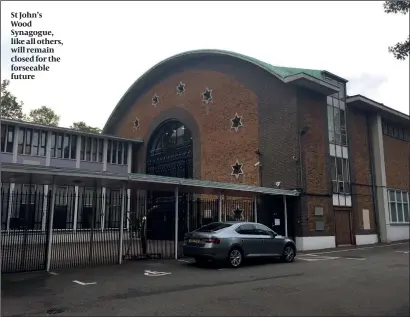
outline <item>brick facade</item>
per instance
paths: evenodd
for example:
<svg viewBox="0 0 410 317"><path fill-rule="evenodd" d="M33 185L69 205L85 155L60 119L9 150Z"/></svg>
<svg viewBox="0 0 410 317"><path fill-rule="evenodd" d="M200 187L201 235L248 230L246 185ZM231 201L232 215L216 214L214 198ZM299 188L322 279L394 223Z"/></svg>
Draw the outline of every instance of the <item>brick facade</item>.
<svg viewBox="0 0 410 317"><path fill-rule="evenodd" d="M332 205L331 190L331 182L329 170L329 155L327 127L326 97L304 90L300 90L298 99L300 112L300 127L310 127L306 134L301 136L303 171L303 179L305 194L303 198L301 219L303 236L325 235L323 236L334 235L334 217ZM316 221L324 219L325 227L323 231L316 231ZM319 217L315 216L315 206L319 206L323 208L323 217Z"/></svg>
<svg viewBox="0 0 410 317"><path fill-rule="evenodd" d="M369 137L370 124L368 118L369 114L349 106L347 113L347 117L349 140L349 153L351 176L352 200L352 204L354 224L354 230L355 234L368 234L376 232L374 211L374 201L372 183L371 179L372 167L370 150L371 148ZM363 209L369 210L370 226L369 230L364 230L363 217Z"/></svg>
<svg viewBox="0 0 410 317"><path fill-rule="evenodd" d="M298 155L297 134L297 98L295 86L285 84L259 67L239 60L221 56L213 56L199 59L188 59L167 69L138 99L136 96L134 103L124 116L117 122L114 134L119 136L140 137L145 140L145 148L139 151L136 161L139 172L145 172L146 145L156 126L168 118L183 118L182 122L197 127L199 140L194 140L194 165L194 177L206 180L233 182L270 187L274 186L275 182L280 181L283 188L297 188L297 162L292 158ZM237 179L231 175L231 167L237 159L243 164L244 175ZM236 113L243 117L243 126L236 132L231 127L231 119ZM203 105L201 93L207 88L212 89L213 100L209 105ZM176 87L180 81L186 84L186 92L181 96L176 95ZM157 107L152 106L151 99L155 93L161 98ZM132 124L137 116L142 127L135 131ZM254 166L257 161L261 162L262 170ZM259 157L256 153L258 149L262 155Z"/></svg>
<svg viewBox="0 0 410 317"><path fill-rule="evenodd" d="M410 189L410 144L409 142L393 138L389 136L383 135L384 152L384 156L386 169L386 180L388 188L399 189L409 191Z"/></svg>
<svg viewBox="0 0 410 317"><path fill-rule="evenodd" d="M249 89L231 77L215 71L197 70L189 70L163 79L136 102L123 119L116 132L118 136L141 138L148 142L154 129L149 129L153 124L154 120L163 112L168 111L169 117L179 119L170 109L177 108L188 113L198 127L199 131L199 139L195 140L194 148L199 141L201 148L200 159L200 179L224 182L236 182L251 185L258 185L258 170L253 166L258 159L256 153L259 136L257 107L258 101L257 96ZM235 164L237 158L243 165L244 175L240 176L238 180L231 174L231 165ZM231 120L236 113L243 117L243 125L237 132L231 128ZM213 100L207 105L202 103L202 94L207 86L212 90ZM180 81L186 84L186 91L181 96L177 95L176 88ZM151 99L155 94L159 95L160 100L158 105L153 107ZM138 130L133 130L133 122L137 116L141 125ZM144 171L144 167L141 163L141 171ZM182 119L182 123L188 124Z"/></svg>

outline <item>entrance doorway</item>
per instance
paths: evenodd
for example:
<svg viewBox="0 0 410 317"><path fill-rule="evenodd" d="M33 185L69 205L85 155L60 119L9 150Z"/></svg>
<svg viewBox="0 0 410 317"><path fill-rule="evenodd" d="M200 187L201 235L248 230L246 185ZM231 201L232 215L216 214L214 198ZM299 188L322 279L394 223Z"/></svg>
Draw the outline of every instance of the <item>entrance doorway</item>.
<svg viewBox="0 0 410 317"><path fill-rule="evenodd" d="M336 242L336 246L350 245L352 244L351 215L351 210L335 209L335 220Z"/></svg>
<svg viewBox="0 0 410 317"><path fill-rule="evenodd" d="M147 174L181 178L193 178L193 144L191 131L182 123L176 120L168 120L163 123L155 130L148 143L146 166ZM173 192L162 192L148 191L147 210L152 210L147 216L147 231L151 239L174 240L174 223L175 219L174 214L175 198ZM186 223L186 194L180 194L179 201L179 218L180 226Z"/></svg>

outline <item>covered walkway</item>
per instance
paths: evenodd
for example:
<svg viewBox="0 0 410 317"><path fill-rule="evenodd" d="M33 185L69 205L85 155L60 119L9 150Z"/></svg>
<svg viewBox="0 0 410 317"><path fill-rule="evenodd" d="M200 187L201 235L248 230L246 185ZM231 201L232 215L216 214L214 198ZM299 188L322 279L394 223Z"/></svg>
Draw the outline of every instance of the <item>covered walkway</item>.
<svg viewBox="0 0 410 317"><path fill-rule="evenodd" d="M254 200L248 209L253 215L242 218L251 221L258 221L258 214L256 198L261 195L278 195L284 197L285 231L287 217L286 196L299 196L298 191L233 184L190 179L173 178L142 174L133 174L123 175L107 172L99 172L19 164L1 164L1 183L30 184L45 185L48 189L44 191L46 205L42 207L43 213L40 226L36 228L26 227L20 230L11 230L9 225L12 208L8 208L8 225L2 228L2 246L3 264L9 263L9 267L2 266L2 272L32 270L33 268L49 270L75 261L71 266L110 263L121 263L131 254L134 259L141 254L162 257L170 257L177 258L182 255L180 246L185 232L202 223L194 222L189 218L192 213L184 214L188 210L198 208L204 213L210 213L209 219L221 221L226 219L223 203L227 196ZM108 210L97 215L96 207L91 207L92 220L89 227L77 227L76 220L71 229L58 230L56 219L59 207L57 190L58 186L75 186L91 188L108 188L117 190L120 194L112 205L116 205L118 210L118 224L114 230L104 226L104 214L107 219ZM156 191L173 192L172 199L165 203L168 207L168 222L173 221L172 228L167 228L173 239L160 238L147 236L147 217L149 212L158 206L152 206L143 198L133 198L135 192ZM196 202L186 200L187 194L210 195L219 197L206 205L197 206ZM102 220L99 227L95 227L95 219L101 216ZM73 196L74 204L79 205L79 195ZM96 201L105 197L92 196ZM211 215L212 210L216 211L215 216ZM13 268L17 262L19 269ZM29 210L25 210L26 219ZM136 204L129 203L134 199ZM130 252L137 247L138 251ZM158 240L162 240L160 248ZM15 248L18 252L10 251ZM73 216L77 220L77 213ZM31 264L35 258L35 265ZM97 203L89 206L97 206ZM83 201L88 199L83 197Z"/></svg>

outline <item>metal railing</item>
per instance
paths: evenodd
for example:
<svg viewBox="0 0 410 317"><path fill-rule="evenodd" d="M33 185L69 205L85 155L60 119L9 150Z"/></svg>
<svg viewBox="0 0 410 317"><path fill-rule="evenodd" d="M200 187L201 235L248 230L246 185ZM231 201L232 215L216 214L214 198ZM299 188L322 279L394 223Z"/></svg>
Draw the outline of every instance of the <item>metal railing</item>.
<svg viewBox="0 0 410 317"><path fill-rule="evenodd" d="M66 190L54 191L28 191L23 192L1 190L2 215L1 219L2 231L2 272L15 272L120 263L124 260L147 258L174 258L176 249L181 257L183 239L185 234L209 223L220 220L225 221L254 221L253 202L248 200L226 199L221 202L216 198L199 198L185 194L178 196L178 234L176 239L175 230L175 195L160 193L128 197L125 190L114 190L110 189L89 191L85 190L75 191L73 187ZM174 246L178 240L178 248Z"/></svg>

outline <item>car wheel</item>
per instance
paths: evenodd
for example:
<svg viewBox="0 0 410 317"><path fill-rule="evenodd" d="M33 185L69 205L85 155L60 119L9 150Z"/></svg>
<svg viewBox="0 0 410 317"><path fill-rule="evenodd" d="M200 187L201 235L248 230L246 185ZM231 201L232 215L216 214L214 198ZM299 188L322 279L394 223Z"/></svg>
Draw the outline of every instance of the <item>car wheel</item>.
<svg viewBox="0 0 410 317"><path fill-rule="evenodd" d="M230 250L228 257L228 262L231 267L236 268L240 267L243 261L243 255L242 251L238 248L232 248L234 249Z"/></svg>
<svg viewBox="0 0 410 317"><path fill-rule="evenodd" d="M291 245L286 245L283 252L282 260L289 263L293 261L295 257L295 248Z"/></svg>

